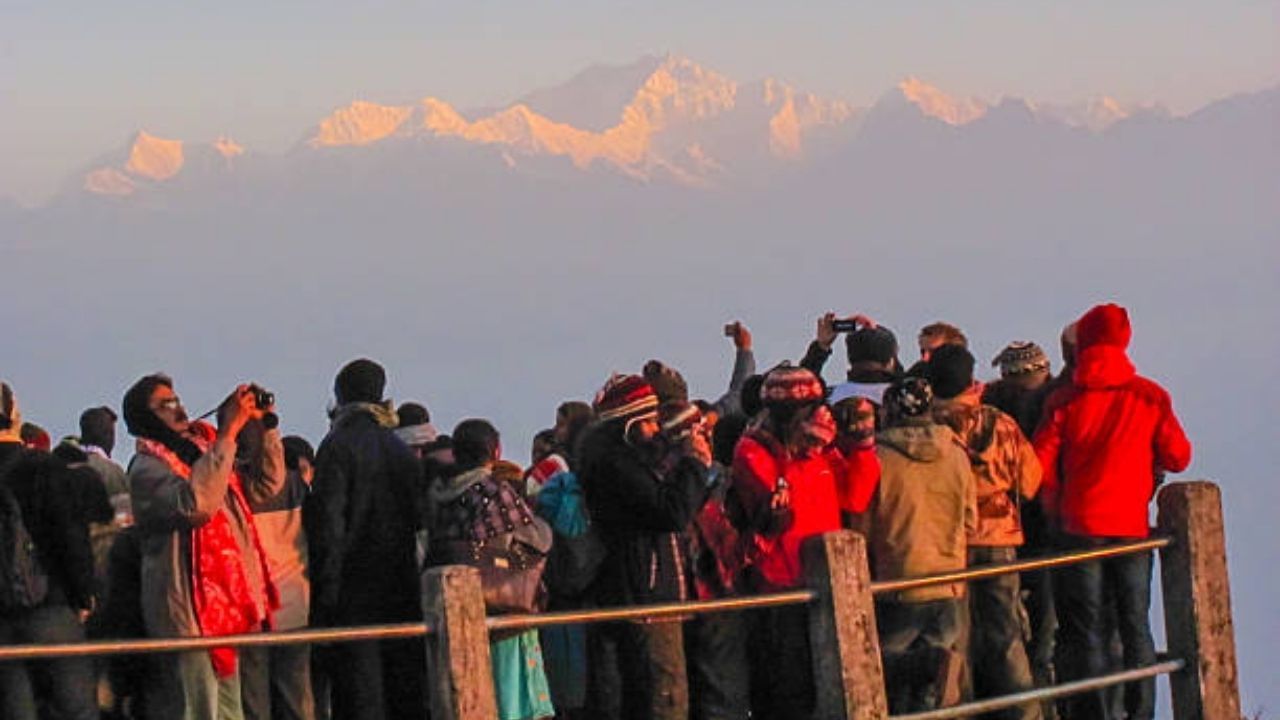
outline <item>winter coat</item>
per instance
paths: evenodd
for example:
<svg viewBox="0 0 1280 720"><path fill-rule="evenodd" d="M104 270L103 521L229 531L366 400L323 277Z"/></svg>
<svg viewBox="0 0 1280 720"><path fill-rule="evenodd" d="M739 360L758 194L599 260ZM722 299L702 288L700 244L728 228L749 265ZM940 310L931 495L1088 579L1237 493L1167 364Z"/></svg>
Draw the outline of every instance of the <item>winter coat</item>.
<svg viewBox="0 0 1280 720"><path fill-rule="evenodd" d="M263 576L248 517L229 491L228 484L235 465L235 443L233 439L219 437L210 449L191 466L189 479L181 477L161 458L140 452L133 457L128 468L132 504L141 552L141 594L142 615L147 634L153 637L194 637L202 634L193 606L191 569L193 565L191 531L208 523L219 509L225 509L229 516L234 537L239 547L247 580L255 596L265 598L268 578ZM243 478L246 497L272 493L284 480L283 453L278 432L270 432L264 454L270 456L260 476ZM266 616L266 606L259 610Z"/></svg>
<svg viewBox="0 0 1280 720"><path fill-rule="evenodd" d="M964 444L969 456L976 486L978 515L977 529L968 538L969 546L1021 546L1024 541L1020 510L1021 502L1035 497L1041 483L1042 473L1034 448L1022 433L1014 419L998 409L980 402L978 388L972 388L953 398L935 400L932 407L934 421L951 427Z"/></svg>
<svg viewBox="0 0 1280 720"><path fill-rule="evenodd" d="M308 552L302 517L302 508L309 491L308 486L296 470L288 470L278 493L265 497L250 497L249 502L272 579L279 593L280 607L274 615L273 629L288 630L306 627L308 622L310 594L310 583L307 576Z"/></svg>
<svg viewBox="0 0 1280 720"><path fill-rule="evenodd" d="M967 454L952 429L925 419L915 419L885 430L877 435L877 449L881 470L880 480L870 513L869 542L873 577L879 581L961 570L966 567L967 536L976 529L977 515L976 487ZM965 597L965 584L957 583L905 591L896 598L905 603Z"/></svg>
<svg viewBox="0 0 1280 720"><path fill-rule="evenodd" d="M45 572L49 577L49 589L46 604L64 604L73 608L90 608L94 594L94 567L89 535L89 520L83 507L82 478L64 462L47 452L26 449L18 442L0 442L0 471L8 467L3 479L14 496L22 513L24 524L37 550L37 555Z"/></svg>
<svg viewBox="0 0 1280 720"><path fill-rule="evenodd" d="M748 556L757 590L770 591L795 588L804 582L800 547L808 538L841 528L841 512L863 512L879 477L879 464L872 449L856 450L847 457L834 448L802 458L791 458L774 437L760 428L746 433L736 446L733 470L734 490L751 534ZM791 502L790 518L778 532L769 528L770 502L780 478L785 478Z"/></svg>
<svg viewBox="0 0 1280 720"><path fill-rule="evenodd" d="M1185 470L1191 459L1191 445L1173 412L1169 394L1155 382L1139 376L1121 346L1109 344L1087 347L1088 340L1082 332L1077 364L1070 386L1059 389L1046 401L1044 416L1033 441L1044 472L1041 504L1064 533L1094 537L1145 538L1149 532L1148 506L1155 490L1157 472Z"/></svg>
<svg viewBox="0 0 1280 720"><path fill-rule="evenodd" d="M581 442L579 479L584 488L589 514L609 552L593 588L597 601L607 606L683 600L689 597L688 555L681 536L706 498L706 468L693 458L681 457L664 477L657 471L657 458L651 459L623 439L621 421L611 421L589 428Z"/></svg>
<svg viewBox="0 0 1280 720"><path fill-rule="evenodd" d="M309 554L312 590L311 603L311 624L324 626L420 620L421 616L419 577L416 556L416 533L419 523L419 480L422 468L413 452L394 433L387 415L373 408L342 410L317 451L316 471L303 514Z"/></svg>

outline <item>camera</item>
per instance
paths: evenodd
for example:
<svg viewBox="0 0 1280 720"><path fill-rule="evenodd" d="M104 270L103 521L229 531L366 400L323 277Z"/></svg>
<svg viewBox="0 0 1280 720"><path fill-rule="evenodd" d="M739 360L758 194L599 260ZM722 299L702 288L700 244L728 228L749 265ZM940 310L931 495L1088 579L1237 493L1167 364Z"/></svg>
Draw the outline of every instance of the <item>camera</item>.
<svg viewBox="0 0 1280 720"><path fill-rule="evenodd" d="M274 393L259 386L251 384L250 389L254 396L255 404L259 410L265 410L275 404L275 397Z"/></svg>
<svg viewBox="0 0 1280 720"><path fill-rule="evenodd" d="M852 319L837 319L832 322L832 327L835 332L840 333L851 333L857 330L858 326L857 321Z"/></svg>
<svg viewBox="0 0 1280 720"><path fill-rule="evenodd" d="M256 408L264 411L271 407L275 404L275 397L274 393L253 383L249 388L253 395ZM263 426L268 430L277 428L279 424L279 417L273 412L265 412L262 417Z"/></svg>

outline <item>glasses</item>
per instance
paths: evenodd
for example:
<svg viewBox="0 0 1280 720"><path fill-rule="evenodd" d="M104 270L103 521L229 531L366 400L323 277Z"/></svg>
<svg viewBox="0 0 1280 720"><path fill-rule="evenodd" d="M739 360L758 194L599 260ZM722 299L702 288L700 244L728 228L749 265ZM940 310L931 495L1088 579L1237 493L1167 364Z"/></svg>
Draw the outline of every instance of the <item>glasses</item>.
<svg viewBox="0 0 1280 720"><path fill-rule="evenodd" d="M163 410L174 411L181 407L182 405L180 398L176 396L171 397L160 400L156 403L154 410L159 411Z"/></svg>

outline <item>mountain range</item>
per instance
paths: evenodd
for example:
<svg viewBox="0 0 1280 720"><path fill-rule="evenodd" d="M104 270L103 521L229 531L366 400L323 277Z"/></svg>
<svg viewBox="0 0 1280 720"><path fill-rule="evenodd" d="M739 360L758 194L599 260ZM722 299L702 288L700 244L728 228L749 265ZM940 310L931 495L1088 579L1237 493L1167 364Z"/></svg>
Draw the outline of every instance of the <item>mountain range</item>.
<svg viewBox="0 0 1280 720"><path fill-rule="evenodd" d="M121 148L106 154L69 179L54 205L87 197L123 198L152 207L198 204L212 197L220 202L239 189L273 193L316 189L312 181L318 169L340 167L366 178L480 173L571 182L575 176L599 182L602 175L638 182L722 191L766 185L855 145L868 134L868 123L887 116L937 137L976 135L1002 123L1023 126L1017 131L1067 139L1062 142L1129 134L1139 127L1174 127L1241 103L1233 97L1185 117L1176 117L1158 105L1130 105L1102 95L1071 105L1005 98L994 103L975 98L958 98L911 76L866 108L817 96L772 79L739 83L681 56L647 56L627 65L590 67L560 85L531 92L505 107L462 111L434 96L403 104L382 104L361 99L339 108L302 133L298 143L282 154L259 153L225 137L204 141L169 140L141 130Z"/></svg>

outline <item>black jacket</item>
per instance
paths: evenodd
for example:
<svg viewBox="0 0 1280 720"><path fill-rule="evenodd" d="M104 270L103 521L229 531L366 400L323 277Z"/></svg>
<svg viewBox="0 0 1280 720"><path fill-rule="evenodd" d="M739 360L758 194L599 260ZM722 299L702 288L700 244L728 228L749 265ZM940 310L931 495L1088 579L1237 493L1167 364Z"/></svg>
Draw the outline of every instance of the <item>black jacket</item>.
<svg viewBox="0 0 1280 720"><path fill-rule="evenodd" d="M74 608L90 608L94 594L94 567L89 535L89 521L98 519L105 503L107 519L111 514L110 505L100 482L79 474L63 461L46 452L24 449L19 442L0 443L0 468L10 467L3 479L19 504L27 530L36 546L39 558L51 582L47 604L63 603ZM96 485L101 497L91 494Z"/></svg>
<svg viewBox="0 0 1280 720"><path fill-rule="evenodd" d="M685 600L692 580L682 534L706 498L706 468L692 458L682 457L664 477L658 474L656 461L648 461L641 452L624 441L617 421L589 428L580 446L579 473L591 519L610 551L593 589L600 604L615 605Z"/></svg>
<svg viewBox="0 0 1280 720"><path fill-rule="evenodd" d="M421 618L419 576L416 559L416 533L419 523L417 484L422 471L415 455L392 431L379 425L372 415L361 412L339 422L326 437L318 449L312 492L304 504L303 519L307 537L312 588L311 620L314 625L342 625L375 622L413 621Z"/></svg>

